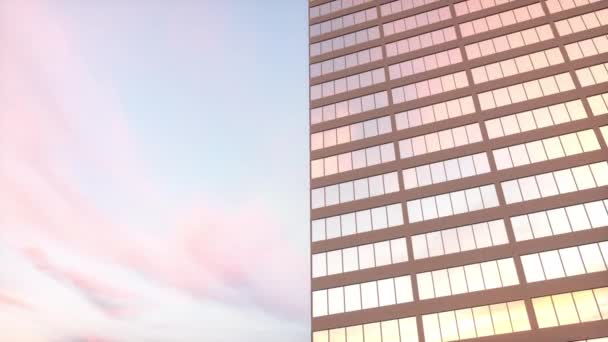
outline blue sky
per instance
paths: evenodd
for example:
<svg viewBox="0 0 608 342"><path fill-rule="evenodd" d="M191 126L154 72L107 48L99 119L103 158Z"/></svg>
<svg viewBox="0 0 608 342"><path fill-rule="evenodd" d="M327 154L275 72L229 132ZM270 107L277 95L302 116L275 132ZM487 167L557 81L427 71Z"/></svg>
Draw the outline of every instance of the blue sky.
<svg viewBox="0 0 608 342"><path fill-rule="evenodd" d="M185 0L148 2L133 1L14 1L0 4L0 39L8 43L0 54L0 70L6 75L0 83L0 179L0 210L9 214L0 221L0 313L0 325L11 324L13 337L21 341L66 341L77 338L87 341L238 341L306 341L308 337L308 192L307 31L305 2L266 1L263 6L253 1L222 2Z"/></svg>

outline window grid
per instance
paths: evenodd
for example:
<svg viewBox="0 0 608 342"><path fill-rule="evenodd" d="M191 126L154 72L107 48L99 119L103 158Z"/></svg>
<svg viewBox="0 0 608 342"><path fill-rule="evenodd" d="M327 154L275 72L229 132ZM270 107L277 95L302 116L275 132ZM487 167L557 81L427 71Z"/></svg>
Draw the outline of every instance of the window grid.
<svg viewBox="0 0 608 342"><path fill-rule="evenodd" d="M435 9L415 15L393 21L383 24L383 28L384 36L387 37L395 34L422 27L446 20L452 18L448 5L437 9Z"/></svg>
<svg viewBox="0 0 608 342"><path fill-rule="evenodd" d="M601 35L593 38L580 41L565 45L566 51L569 57L572 61L596 55L608 52L608 35Z"/></svg>
<svg viewBox="0 0 608 342"><path fill-rule="evenodd" d="M389 205L377 207L325 218L312 221L312 241L318 241L368 232L374 230L378 230L403 225L403 220L402 207L401 203L398 203Z"/></svg>
<svg viewBox="0 0 608 342"><path fill-rule="evenodd" d="M364 168L366 167L378 165L396 160L394 146L392 142L391 143L380 145L328 157L311 161L311 178L317 178Z"/></svg>
<svg viewBox="0 0 608 342"><path fill-rule="evenodd" d="M373 110L383 108L388 106L388 96L386 91L376 93L354 98L324 106L311 109L311 124L315 124L329 121L348 116L359 114Z"/></svg>
<svg viewBox="0 0 608 342"><path fill-rule="evenodd" d="M392 172L375 176L355 180L314 189L311 192L311 207L314 209L322 207L345 203L366 198L374 197L399 191L399 185L397 172Z"/></svg>
<svg viewBox="0 0 608 342"><path fill-rule="evenodd" d="M468 0L460 2L454 4L455 11L457 16L461 16L490 8L504 4L514 1L515 0L491 0L487 1L473 0Z"/></svg>
<svg viewBox="0 0 608 342"><path fill-rule="evenodd" d="M378 18L377 11L375 7L353 13L335 18L316 24L310 26L310 37L313 37L339 30L370 21Z"/></svg>
<svg viewBox="0 0 608 342"><path fill-rule="evenodd" d="M512 224L514 235L516 241L521 241L585 230L608 226L608 200L600 200L547 210L511 217L510 220Z"/></svg>
<svg viewBox="0 0 608 342"><path fill-rule="evenodd" d="M493 150L494 157L497 169L500 170L556 159L592 151L599 150L600 146L593 129L590 129L562 135L529 142Z"/></svg>
<svg viewBox="0 0 608 342"><path fill-rule="evenodd" d="M474 83L479 84L515 75L564 63L564 60L559 48L552 48L525 55L489 64L471 69Z"/></svg>
<svg viewBox="0 0 608 342"><path fill-rule="evenodd" d="M337 11L360 5L365 3L372 2L372 0L335 0L321 5L315 6L310 8L309 12L310 18L316 18L316 17L328 15Z"/></svg>
<svg viewBox="0 0 608 342"><path fill-rule="evenodd" d="M369 120L316 133L311 134L311 150L317 150L355 141L361 140L392 132L391 120L390 116L384 116L384 117Z"/></svg>
<svg viewBox="0 0 608 342"><path fill-rule="evenodd" d="M384 4L380 6L381 16L387 16L412 9L418 7L436 2L439 0L398 0L388 3Z"/></svg>
<svg viewBox="0 0 608 342"><path fill-rule="evenodd" d="M584 165L577 167L564 169L557 171L530 176L502 182L501 185L505 198L507 204L511 204L573 192L608 185L608 162L603 162Z"/></svg>
<svg viewBox="0 0 608 342"><path fill-rule="evenodd" d="M387 57L391 57L419 50L425 48L456 40L456 34L454 26L448 26L448 27L441 29L407 38L386 44L386 49Z"/></svg>
<svg viewBox="0 0 608 342"><path fill-rule="evenodd" d="M492 289L518 285L519 281L517 275L513 258L504 258L506 259L494 260L443 269L420 273L416 275L420 300L431 299Z"/></svg>
<svg viewBox="0 0 608 342"><path fill-rule="evenodd" d="M517 113L490 120L485 121L485 125L488 133L489 139L495 139L501 137L512 135L561 124L586 118L587 116L581 100L576 100L538 108L531 110Z"/></svg>
<svg viewBox="0 0 608 342"><path fill-rule="evenodd" d="M575 0L545 0L550 13L552 14L571 9L576 7L583 6L600 1L598 0L579 0L573 1Z"/></svg>
<svg viewBox="0 0 608 342"><path fill-rule="evenodd" d="M428 124L449 119L474 113L475 111L473 100L471 96L468 96L444 102L439 102L432 105L413 109L403 112L395 114L396 130L401 130Z"/></svg>
<svg viewBox="0 0 608 342"><path fill-rule="evenodd" d="M326 276L389 265L408 261L407 248L405 238L399 238L342 249L315 254L312 257L312 270L313 278Z"/></svg>
<svg viewBox="0 0 608 342"><path fill-rule="evenodd" d="M524 301L514 301L511 302L488 305L430 314L422 316L425 340L427 342L443 342L517 332L531 330Z"/></svg>
<svg viewBox="0 0 608 342"><path fill-rule="evenodd" d="M397 104L447 92L469 86L465 71L461 71L434 78L403 86L390 89L393 99L393 103Z"/></svg>
<svg viewBox="0 0 608 342"><path fill-rule="evenodd" d="M478 122L464 126L448 129L441 131L406 139L399 141L400 158L404 159L438 151L462 146L479 142L483 140Z"/></svg>
<svg viewBox="0 0 608 342"><path fill-rule="evenodd" d="M608 241L595 243L554 250L545 251L521 256L522 264L526 280L529 283L561 278L597 272L607 271L606 265L608 262Z"/></svg>
<svg viewBox="0 0 608 342"><path fill-rule="evenodd" d="M479 154L470 155L429 164L422 165L415 167L403 170L403 185L405 190L411 189L415 188L474 176L491 172L486 153L477 153Z"/></svg>
<svg viewBox="0 0 608 342"><path fill-rule="evenodd" d="M411 282L410 275L393 278L390 278L362 283L360 283L323 290L313 291L313 317L317 317L356 311L410 302L413 301Z"/></svg>
<svg viewBox="0 0 608 342"><path fill-rule="evenodd" d="M608 114L608 93L605 93L593 96L587 98L592 111L593 116L605 115L603 114Z"/></svg>
<svg viewBox="0 0 608 342"><path fill-rule="evenodd" d="M544 12L540 3L535 3L530 5L521 7L516 9L502 12L470 21L460 24L461 36L466 37L497 29L515 24L520 23L544 16Z"/></svg>
<svg viewBox="0 0 608 342"><path fill-rule="evenodd" d="M364 65L369 63L378 61L382 59L382 48L379 46L363 50L357 52L316 63L310 65L310 77L317 77L352 68L360 65Z"/></svg>
<svg viewBox="0 0 608 342"><path fill-rule="evenodd" d="M468 58L470 60L506 51L520 47L534 44L540 42L550 40L554 38L553 32L549 24L539 26L505 35L473 43L465 46L465 51Z"/></svg>
<svg viewBox="0 0 608 342"><path fill-rule="evenodd" d="M486 185L484 186L471 188L463 190L446 193L439 195L408 201L406 205L408 214L409 222L412 223L438 218L495 207L499 205L494 185Z"/></svg>
<svg viewBox="0 0 608 342"><path fill-rule="evenodd" d="M385 82L386 81L385 76L384 68L377 69L357 74L316 85L310 87L310 92L311 100L315 100L348 92Z"/></svg>
<svg viewBox="0 0 608 342"><path fill-rule="evenodd" d="M447 66L457 64L462 62L462 56L459 48L456 48L420 57L395 64L389 66L389 76L391 80L397 79L433 70Z"/></svg>
<svg viewBox="0 0 608 342"><path fill-rule="evenodd" d="M548 296L533 298L532 302L536 318L540 329L551 327L608 319L608 287L565 293Z"/></svg>
<svg viewBox="0 0 608 342"><path fill-rule="evenodd" d="M408 317L399 319L365 324L346 327L329 330L319 331L313 333L313 342L361 342L365 341L380 342L419 342L416 321L416 317Z"/></svg>
<svg viewBox="0 0 608 342"><path fill-rule="evenodd" d="M501 245L509 243L503 219L484 222L422 234L412 236L413 259L421 259L449 254L457 253L495 246Z"/></svg>
<svg viewBox="0 0 608 342"><path fill-rule="evenodd" d="M608 63L603 63L605 64L600 64L589 67L578 69L576 70L576 74L582 87L603 83L608 81L608 73L607 66L608 68Z"/></svg>
<svg viewBox="0 0 608 342"><path fill-rule="evenodd" d="M499 88L478 94L481 110L485 110L497 108L512 104L539 98L575 89L573 81L569 73L558 74L522 83L515 84L511 86Z"/></svg>
<svg viewBox="0 0 608 342"><path fill-rule="evenodd" d="M347 34L316 43L310 44L310 56L313 57L335 51L378 39L381 37L378 25L370 28Z"/></svg>
<svg viewBox="0 0 608 342"><path fill-rule="evenodd" d="M608 25L608 8L600 10L591 12L581 15L575 16L555 22L555 25L560 36L566 36L575 33L587 30L606 25Z"/></svg>

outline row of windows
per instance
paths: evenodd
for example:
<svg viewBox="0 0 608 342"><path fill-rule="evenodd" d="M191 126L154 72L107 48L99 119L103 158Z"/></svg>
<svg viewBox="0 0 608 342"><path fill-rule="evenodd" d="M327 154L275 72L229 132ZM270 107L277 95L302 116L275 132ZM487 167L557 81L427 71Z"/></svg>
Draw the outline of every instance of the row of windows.
<svg viewBox="0 0 608 342"><path fill-rule="evenodd" d="M320 16L324 16L341 10L360 5L366 3L374 1L372 0L335 0L321 5L315 6L310 8L309 13L310 11L310 18L315 18Z"/></svg>
<svg viewBox="0 0 608 342"><path fill-rule="evenodd" d="M373 230L377 230L395 226L402 225L403 223L401 204L393 204L395 205L384 206L355 212L312 221L312 232L313 241L317 241L366 232Z"/></svg>
<svg viewBox="0 0 608 342"><path fill-rule="evenodd" d="M605 64L600 64L589 67L583 68L576 70L576 74L580 82L582 87L603 83L608 81L608 63L603 63Z"/></svg>
<svg viewBox="0 0 608 342"><path fill-rule="evenodd" d="M505 198L507 204L517 203L562 194L608 185L608 162L602 162L570 168L512 180L501 183Z"/></svg>
<svg viewBox="0 0 608 342"><path fill-rule="evenodd" d="M456 34L454 26L450 26L445 28L414 36L390 43L387 43L385 47L387 56L390 57L403 54L436 45L451 41L456 40Z"/></svg>
<svg viewBox="0 0 608 342"><path fill-rule="evenodd" d="M577 60L583 58L608 52L608 35L604 35L576 42L566 45L565 48L570 59L571 60Z"/></svg>
<svg viewBox="0 0 608 342"><path fill-rule="evenodd" d="M516 241L521 241L568 233L575 231L585 230L608 226L608 201L601 201L596 201L543 211L512 217L511 221Z"/></svg>
<svg viewBox="0 0 608 342"><path fill-rule="evenodd" d="M588 101L591 108L592 112L595 116L606 114L608 114L608 93L604 93L602 94L597 95L590 97L588 97Z"/></svg>
<svg viewBox="0 0 608 342"><path fill-rule="evenodd" d="M608 8L580 15L565 19L555 22L556 27L559 35L564 36L583 31L592 29L601 26L608 25Z"/></svg>
<svg viewBox="0 0 608 342"><path fill-rule="evenodd" d="M393 320L364 324L329 330L313 332L313 342L406 342L419 342L416 321L416 317L409 317L397 320Z"/></svg>
<svg viewBox="0 0 608 342"><path fill-rule="evenodd" d="M449 74L442 76L395 88L391 90L393 101L396 104L430 96L466 87L469 85L465 71Z"/></svg>
<svg viewBox="0 0 608 342"><path fill-rule="evenodd" d="M470 60L486 56L537 43L542 41L546 41L555 38L549 24L543 25L523 30L473 43L465 46L465 51L468 58Z"/></svg>
<svg viewBox="0 0 608 342"><path fill-rule="evenodd" d="M388 173L332 185L311 190L311 207L314 209L346 202L378 196L399 191L399 184L397 172Z"/></svg>
<svg viewBox="0 0 608 342"><path fill-rule="evenodd" d="M335 174L389 162L395 160L394 144L392 143L380 145L328 157L311 161L311 178L316 178Z"/></svg>
<svg viewBox="0 0 608 342"><path fill-rule="evenodd" d="M512 0L467 0L455 4L454 6L456 14L456 16L460 16L497 6L511 2Z"/></svg>
<svg viewBox="0 0 608 342"><path fill-rule="evenodd" d="M577 7L582 6L600 1L598 0L575 0L577 1L571 0L546 0L547 6L551 14L567 10Z"/></svg>
<svg viewBox="0 0 608 342"><path fill-rule="evenodd" d="M354 98L344 101L324 106L311 109L311 124L314 124L361 113L376 109L383 108L388 106L388 95L386 91L376 93Z"/></svg>
<svg viewBox="0 0 608 342"><path fill-rule="evenodd" d="M536 3L530 5L488 16L460 24L461 36L466 37L497 29L536 18L542 17L545 15L540 3Z"/></svg>
<svg viewBox="0 0 608 342"><path fill-rule="evenodd" d="M340 71L357 66L380 60L383 58L382 52L382 48L378 46L368 49L363 50L343 56L338 57L310 65L310 77L316 77Z"/></svg>
<svg viewBox="0 0 608 342"><path fill-rule="evenodd" d="M406 139L399 141L400 158L403 159L443 150L476 143L483 140L478 122L473 124L452 128L441 131Z"/></svg>
<svg viewBox="0 0 608 342"><path fill-rule="evenodd" d="M429 164L418 166L414 168L403 170L403 181L404 189L410 189L414 188L473 176L490 172L490 168L486 153L484 152Z"/></svg>
<svg viewBox="0 0 608 342"><path fill-rule="evenodd" d="M385 73L383 68L377 69L357 74L316 85L310 87L310 94L311 100L314 100L351 91L377 84L382 83L386 81Z"/></svg>
<svg viewBox="0 0 608 342"><path fill-rule="evenodd" d="M403 217L402 206L399 202L391 205L383 206L354 212L312 221L312 241L318 241L356 234L403 225L404 222Z"/></svg>
<svg viewBox="0 0 608 342"><path fill-rule="evenodd" d="M391 120L390 116L383 117L336 128L312 134L311 135L311 150L316 150L333 146L376 136L392 132Z"/></svg>
<svg viewBox="0 0 608 342"><path fill-rule="evenodd" d="M542 107L532 110L521 112L490 120L485 121L485 125L488 133L489 139L493 139L520 133L582 119L586 117L586 112L580 99L568 102Z"/></svg>
<svg viewBox="0 0 608 342"><path fill-rule="evenodd" d="M449 254L451 254L505 244L509 243L503 219L490 221L427 233L412 236L412 246L414 259L421 259Z"/></svg>
<svg viewBox="0 0 608 342"><path fill-rule="evenodd" d="M439 0L399 0L391 2L381 5L380 9L381 11L381 16L386 16L409 10L418 7L432 3L433 3Z"/></svg>
<svg viewBox="0 0 608 342"><path fill-rule="evenodd" d="M563 73L556 75L550 76L522 83L515 84L511 86L496 89L478 94L481 110L491 109L538 98L554 94L571 90L575 88L573 81L569 73Z"/></svg>
<svg viewBox="0 0 608 342"><path fill-rule="evenodd" d="M499 205L494 185L485 185L487 186L476 187L429 197L413 200L407 202L407 210L410 224L412 223L474 211L489 208L495 207Z"/></svg>
<svg viewBox="0 0 608 342"><path fill-rule="evenodd" d="M462 56L459 48L453 49L436 53L395 64L389 66L389 76L391 80L397 79L415 74L424 72L462 62Z"/></svg>
<svg viewBox="0 0 608 342"><path fill-rule="evenodd" d="M313 254L312 259L312 274L313 278L331 275L393 264L408 261L407 248L405 238L401 238L388 241L385 241L338 250L330 251L325 253Z"/></svg>
<svg viewBox="0 0 608 342"><path fill-rule="evenodd" d="M532 299L533 308L538 322L539 328L545 328L600 320L604 319L608 319L608 287L594 289L535 298Z"/></svg>
<svg viewBox="0 0 608 342"><path fill-rule="evenodd" d="M366 42L378 39L380 38L380 34L379 27L375 26L370 28L347 34L316 43L310 45L310 56L312 57L338 50Z"/></svg>
<svg viewBox="0 0 608 342"><path fill-rule="evenodd" d="M530 330L530 326L524 301L515 301L512 302L481 306L425 315L422 318L425 340L427 342L442 342L511 333Z"/></svg>
<svg viewBox="0 0 608 342"><path fill-rule="evenodd" d="M479 84L515 75L564 63L564 60L559 48L552 48L525 55L478 67L472 69L473 83Z"/></svg>
<svg viewBox="0 0 608 342"><path fill-rule="evenodd" d="M312 306L313 317L318 317L322 316L368 309L403 303L412 302L413 298L411 282L410 276L403 276L395 278L391 278L340 287L332 288L325 290L313 291L312 296L313 301Z"/></svg>
<svg viewBox="0 0 608 342"><path fill-rule="evenodd" d="M417 281L420 300L442 297L485 290L510 286L518 285L519 281L517 275L513 258L507 258L505 259L495 260L444 269L421 273L417 275Z"/></svg>
<svg viewBox="0 0 608 342"><path fill-rule="evenodd" d="M520 144L498 149L493 151L497 169L501 170L564 157L601 149L593 129L586 130L529 142L524 144Z"/></svg>
<svg viewBox="0 0 608 342"><path fill-rule="evenodd" d="M384 24L383 27L385 37L394 34L410 30L432 24L452 18L448 5L437 9L435 9L390 22Z"/></svg>
<svg viewBox="0 0 608 342"><path fill-rule="evenodd" d="M475 109L472 97L470 96L464 97L448 101L436 103L435 104L419 108L412 109L407 111L395 114L395 118L397 130L402 130L408 128L424 125L457 117L474 113Z"/></svg>
<svg viewBox="0 0 608 342"><path fill-rule="evenodd" d="M605 261L608 262L608 241L589 244L525 255L521 256L522 263L526 280L529 283L578 275L589 273L605 271L606 267Z"/></svg>
<svg viewBox="0 0 608 342"><path fill-rule="evenodd" d="M314 37L319 35L328 33L355 25L363 23L369 21L374 20L378 18L377 8L373 7L368 9L357 12L339 17L316 24L310 26L310 37Z"/></svg>

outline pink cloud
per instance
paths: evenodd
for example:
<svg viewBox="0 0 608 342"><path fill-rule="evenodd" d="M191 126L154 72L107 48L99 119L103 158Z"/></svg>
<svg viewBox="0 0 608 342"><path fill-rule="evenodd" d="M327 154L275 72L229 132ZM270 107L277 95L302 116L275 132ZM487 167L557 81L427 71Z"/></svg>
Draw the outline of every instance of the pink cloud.
<svg viewBox="0 0 608 342"><path fill-rule="evenodd" d="M163 209L159 188L146 175L145 166L139 157L137 138L130 130L126 116L110 88L99 85L75 52L67 35L48 9L40 1L14 1L0 3L0 38L5 46L0 51L0 104L0 129L0 211L4 213L0 219L3 232L0 237L18 247L33 245L29 239L32 235L52 239L76 254L114 264L142 275L153 282L174 287L191 295L226 300L228 290L239 291L245 298L235 299L255 304L274 314L305 317L306 305L301 296L307 289L306 260L289 247L281 237L279 224L273 220L272 210L261 205L249 204L227 209L216 208L205 201L194 203L177 215L174 226L164 231L153 232L141 227L126 227L117 223L81 191L74 169L97 170L117 199L128 198L133 210L151 215ZM27 251L28 257L42 270L68 282L91 298L118 301L131 297L126 284L114 284L111 279L103 281L80 270L66 269L52 262L42 246ZM125 315L120 305L113 308L110 304L108 314ZM211 285L218 280L223 288Z"/></svg>

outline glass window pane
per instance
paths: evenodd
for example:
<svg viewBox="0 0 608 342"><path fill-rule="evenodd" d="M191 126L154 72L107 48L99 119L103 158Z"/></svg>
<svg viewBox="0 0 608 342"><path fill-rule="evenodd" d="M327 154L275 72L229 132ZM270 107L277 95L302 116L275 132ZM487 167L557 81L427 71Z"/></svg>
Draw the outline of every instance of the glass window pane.
<svg viewBox="0 0 608 342"><path fill-rule="evenodd" d="M475 324L478 337L493 335L494 333L490 312L488 306L483 306L479 307L476 307L472 309L474 317Z"/></svg>
<svg viewBox="0 0 608 342"><path fill-rule="evenodd" d="M544 328L551 327L559 325L558 324L557 318L553 307L553 303L551 297L547 296L548 297L533 298L532 301L536 317L538 322L539 328Z"/></svg>

